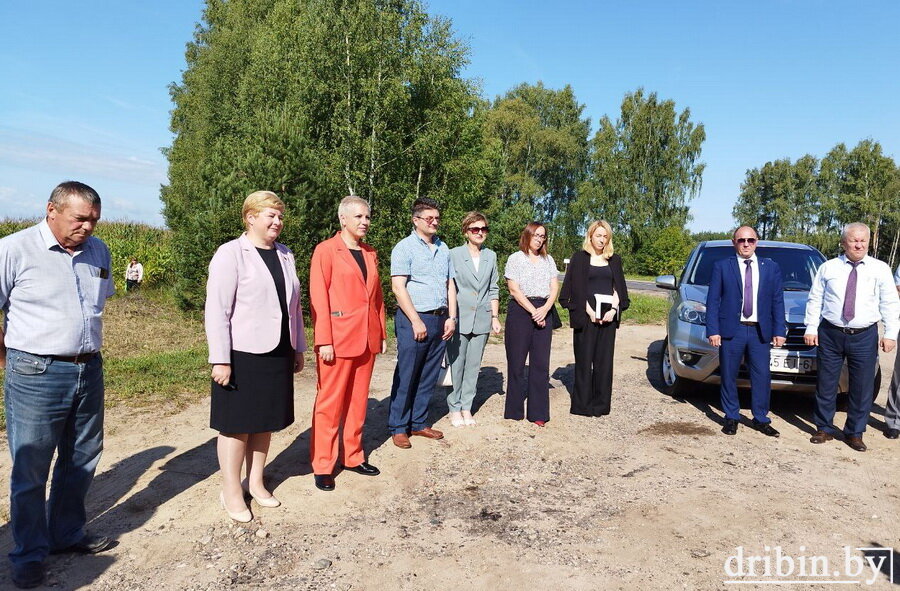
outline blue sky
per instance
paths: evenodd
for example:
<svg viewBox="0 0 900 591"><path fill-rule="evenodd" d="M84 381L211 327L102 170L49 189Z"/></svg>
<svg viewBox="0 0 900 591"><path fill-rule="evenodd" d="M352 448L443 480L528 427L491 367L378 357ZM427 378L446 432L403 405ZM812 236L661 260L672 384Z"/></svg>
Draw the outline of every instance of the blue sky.
<svg viewBox="0 0 900 591"><path fill-rule="evenodd" d="M616 119L624 93L642 87L691 110L692 121L704 123L707 133L702 159L707 165L701 195L691 203L694 230L723 230L732 226L731 211L747 169L782 157L821 156L840 141L852 146L865 137L880 141L886 153L900 160L900 34L900 3L890 1L832 2L816 1L692 2L432 0L428 10L452 19L457 36L469 42L471 62L464 75L481 80L484 97L491 98L522 82L541 82L555 89L570 83L594 126L604 114ZM184 66L184 50L204 6L199 0L159 0L153 3L28 1L0 4L0 161L0 216L32 216L40 214L51 189L61 180L72 178L92 184L104 197L104 218L162 223L159 185L166 181L166 162L158 148L170 145L168 84L179 79Z"/></svg>

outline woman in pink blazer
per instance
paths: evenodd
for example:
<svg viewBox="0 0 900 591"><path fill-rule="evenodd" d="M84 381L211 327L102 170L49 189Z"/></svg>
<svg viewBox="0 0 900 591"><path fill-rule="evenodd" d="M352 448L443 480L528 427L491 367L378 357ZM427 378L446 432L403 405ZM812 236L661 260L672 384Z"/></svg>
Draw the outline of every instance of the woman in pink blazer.
<svg viewBox="0 0 900 591"><path fill-rule="evenodd" d="M223 484L219 502L233 520L246 523L253 518L243 496L248 493L261 507L276 507L281 504L264 486L263 473L272 433L293 424L293 374L302 371L306 346L300 301L300 287L292 251L275 241L283 229L284 203L271 191L256 191L246 198L241 210L246 232L238 238L220 246L210 262L205 311L205 325L212 368L211 427L219 431L217 449ZM246 480L241 480L242 469L246 463Z"/></svg>

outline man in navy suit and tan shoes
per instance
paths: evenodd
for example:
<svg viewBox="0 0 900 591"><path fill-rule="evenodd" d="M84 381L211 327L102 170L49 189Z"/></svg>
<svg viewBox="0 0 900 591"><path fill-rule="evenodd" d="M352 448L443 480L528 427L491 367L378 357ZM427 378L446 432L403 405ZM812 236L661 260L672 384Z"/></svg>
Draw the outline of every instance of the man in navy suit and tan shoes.
<svg viewBox="0 0 900 591"><path fill-rule="evenodd" d="M743 357L750 374L752 423L753 428L768 436L779 437L779 432L772 427L768 417L771 389L770 364L770 348L784 345L786 332L782 272L773 260L755 256L758 236L753 227L743 226L735 230L732 241L737 255L716 262L713 267L707 300L707 336L711 345L719 348L721 383L721 404L726 417L722 433L735 436L740 418L740 409L737 387L737 375Z"/></svg>

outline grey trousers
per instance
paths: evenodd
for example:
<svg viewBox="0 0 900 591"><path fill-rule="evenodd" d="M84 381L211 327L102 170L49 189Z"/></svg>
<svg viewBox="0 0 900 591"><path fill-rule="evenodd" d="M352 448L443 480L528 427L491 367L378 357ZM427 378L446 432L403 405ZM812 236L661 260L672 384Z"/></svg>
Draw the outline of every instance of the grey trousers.
<svg viewBox="0 0 900 591"><path fill-rule="evenodd" d="M898 350L895 361L891 384L889 390L885 413L885 420L888 428L895 429L900 429L900 350Z"/></svg>
<svg viewBox="0 0 900 591"><path fill-rule="evenodd" d="M484 351L489 334L464 334L454 333L447 345L447 353L453 385L447 400L450 413L471 409L476 393L477 380Z"/></svg>

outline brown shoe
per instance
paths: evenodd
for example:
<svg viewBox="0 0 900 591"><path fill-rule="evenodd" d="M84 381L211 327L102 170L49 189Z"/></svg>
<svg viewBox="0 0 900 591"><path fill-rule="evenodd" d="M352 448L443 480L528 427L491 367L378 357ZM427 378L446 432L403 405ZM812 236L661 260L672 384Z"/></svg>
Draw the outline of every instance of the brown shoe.
<svg viewBox="0 0 900 591"><path fill-rule="evenodd" d="M845 439L846 444L852 449L856 451L863 452L867 450L867 446L863 443L862 437L847 436Z"/></svg>
<svg viewBox="0 0 900 591"><path fill-rule="evenodd" d="M398 433L392 435L392 440L395 446L404 449L408 449L412 447L408 436L404 433Z"/></svg>
<svg viewBox="0 0 900 591"><path fill-rule="evenodd" d="M819 430L810 438L810 442L814 444L821 444L834 439L832 435L824 431Z"/></svg>
<svg viewBox="0 0 900 591"><path fill-rule="evenodd" d="M425 429L415 431L411 431L410 436L420 436L425 437L431 439L442 439L445 435L440 431L436 430L430 427L423 428Z"/></svg>

